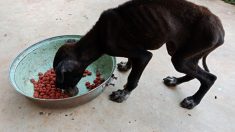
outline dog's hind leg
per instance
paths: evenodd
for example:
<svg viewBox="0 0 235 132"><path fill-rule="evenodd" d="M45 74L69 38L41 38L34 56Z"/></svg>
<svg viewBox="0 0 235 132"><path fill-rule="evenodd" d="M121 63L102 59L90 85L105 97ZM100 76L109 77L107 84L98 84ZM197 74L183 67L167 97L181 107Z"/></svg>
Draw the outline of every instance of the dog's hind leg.
<svg viewBox="0 0 235 132"><path fill-rule="evenodd" d="M181 51L180 53L173 56L172 58L172 62L176 70L182 73L185 73L186 75L186 76L194 78L198 79L200 81L201 85L198 91L193 95L184 99L181 103L181 107L189 109L195 108L194 107L199 104L202 99L207 92L214 83L217 78L216 76L202 69L198 66L198 61L200 58L192 55L191 57L185 56L187 54L185 54ZM205 56L201 54L200 54L199 56ZM187 52L189 51L185 51L185 53ZM193 53L192 51L191 53ZM190 79L192 78L188 78Z"/></svg>
<svg viewBox="0 0 235 132"><path fill-rule="evenodd" d="M117 69L121 72L125 72L131 69L132 65L131 58L130 60L129 57L127 62L121 62L117 64Z"/></svg>
<svg viewBox="0 0 235 132"><path fill-rule="evenodd" d="M128 77L128 80L123 90L119 90L114 92L110 95L110 100L120 103L127 99L132 91L137 87L139 80L144 70L148 63L151 59L152 57L152 53L144 50L143 52L142 50L137 53L138 54L134 53L128 53L129 55L125 57L129 57L131 59L132 65L132 69Z"/></svg>
<svg viewBox="0 0 235 132"><path fill-rule="evenodd" d="M178 77L178 78L173 76L169 76L163 79L164 84L169 87L173 87L182 83L190 81L194 79L194 77L188 75L184 75L186 76ZM206 64L206 58L209 53L210 52L204 52L205 56L203 56L203 61L202 59L203 66L205 71L209 72L209 70ZM200 55L199 54L199 58L195 59L197 60L200 59ZM196 64L198 64L198 60L197 63L195 61L195 65ZM211 49L208 51L212 51Z"/></svg>
<svg viewBox="0 0 235 132"><path fill-rule="evenodd" d="M187 82L193 79L194 79L194 77L187 75L180 77L169 76L163 79L163 83L167 86L169 87L173 87L180 84L184 82ZM177 45L173 42L167 42L166 45L167 51L170 56L173 56L176 51L176 46L174 45Z"/></svg>
<svg viewBox="0 0 235 132"><path fill-rule="evenodd" d="M195 78L193 77L188 75L184 75L186 76L178 77L178 78L173 76L169 76L163 79L164 84L169 87L173 87L182 83L190 81ZM203 57L203 61L202 59L203 66L205 71L209 72L209 70L206 64L206 58L209 53L207 52L204 53L208 53L204 56Z"/></svg>
<svg viewBox="0 0 235 132"><path fill-rule="evenodd" d="M199 89L195 94L191 96L186 98L180 103L181 107L189 109L195 108L194 107L199 104L204 96L209 90L216 80L217 78L216 76L203 70L198 66L197 71L197 73L195 74L196 73L191 72L196 75L195 76L199 81L200 81L201 85Z"/></svg>

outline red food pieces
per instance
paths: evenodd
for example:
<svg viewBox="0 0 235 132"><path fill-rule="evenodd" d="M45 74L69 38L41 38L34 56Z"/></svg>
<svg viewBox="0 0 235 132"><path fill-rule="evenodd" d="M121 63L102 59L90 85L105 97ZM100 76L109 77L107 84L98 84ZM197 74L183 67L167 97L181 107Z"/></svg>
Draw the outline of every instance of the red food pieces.
<svg viewBox="0 0 235 132"><path fill-rule="evenodd" d="M100 77L101 75L102 74L98 71L96 71L96 77Z"/></svg>
<svg viewBox="0 0 235 132"><path fill-rule="evenodd" d="M90 82L87 82L85 83L86 87L87 87L91 85Z"/></svg>
<svg viewBox="0 0 235 132"><path fill-rule="evenodd" d="M46 99L57 99L68 98L69 96L62 90L58 88L56 88L55 83L56 79L56 75L54 69L52 68L45 72L44 74L40 72L38 73L39 79L37 82L35 79L30 79L30 81L34 86L34 92L33 97L37 98ZM100 75L102 74L97 74L97 76L95 80L94 79L94 84L90 84L89 82L86 83L86 87L90 89L92 89L100 85L102 82L100 78ZM90 70L85 70L83 74L83 78L84 77L92 75L92 72L88 71Z"/></svg>
<svg viewBox="0 0 235 132"><path fill-rule="evenodd" d="M44 74L40 72L38 73L39 79L38 81L33 80L35 79L30 79L30 82L33 83L34 87L34 92L33 97L37 98L46 99L58 99L65 98L69 97L64 91L60 89L55 87L55 83L56 77L55 71L52 69L49 70L44 73Z"/></svg>
<svg viewBox="0 0 235 132"><path fill-rule="evenodd" d="M84 77L92 75L92 72L88 71L90 70L85 70L83 74L83 78Z"/></svg>
<svg viewBox="0 0 235 132"><path fill-rule="evenodd" d="M33 79L30 79L31 84L32 83L33 83L37 82Z"/></svg>
<svg viewBox="0 0 235 132"><path fill-rule="evenodd" d="M100 72L96 72L96 77L92 84L90 82L86 82L85 85L89 90L91 90L95 88L104 82L104 80L105 79L101 78L101 73Z"/></svg>

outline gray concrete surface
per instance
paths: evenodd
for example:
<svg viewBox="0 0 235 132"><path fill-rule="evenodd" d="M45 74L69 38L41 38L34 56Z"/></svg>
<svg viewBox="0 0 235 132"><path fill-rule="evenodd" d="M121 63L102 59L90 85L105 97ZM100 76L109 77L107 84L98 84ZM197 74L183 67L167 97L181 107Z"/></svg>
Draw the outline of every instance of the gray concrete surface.
<svg viewBox="0 0 235 132"><path fill-rule="evenodd" d="M194 93L199 86L199 82L195 80L172 89L165 87L162 83L162 78L168 75L182 75L175 71L165 50L165 46L157 51L153 51L154 56L144 73L137 89L133 92L128 101L121 104L114 103L108 100L108 96L112 91L122 87L125 83L128 74L122 74L114 71L119 78L115 87L109 87L97 98L89 103L75 108L63 109L46 109L38 107L22 96L16 93L10 85L8 79L8 69L11 62L17 54L27 47L39 41L50 37L67 34L80 34L82 35L88 31L96 21L103 10L117 6L127 0L32 0L2 0L0 3L0 100L0 132L62 132L66 131L73 132L154 132L222 132L231 132L235 131L235 77L235 73L234 69L235 63L235 6L230 5L218 0L192 0L196 3L207 6L209 9L220 17L224 25L226 32L226 37L225 44L214 52L208 57L208 64L212 72L218 76L218 80L203 100L200 105L193 110L187 110L179 107L179 102L184 98ZM39 112L45 112L41 116ZM118 60L123 60L123 58L118 58Z"/></svg>

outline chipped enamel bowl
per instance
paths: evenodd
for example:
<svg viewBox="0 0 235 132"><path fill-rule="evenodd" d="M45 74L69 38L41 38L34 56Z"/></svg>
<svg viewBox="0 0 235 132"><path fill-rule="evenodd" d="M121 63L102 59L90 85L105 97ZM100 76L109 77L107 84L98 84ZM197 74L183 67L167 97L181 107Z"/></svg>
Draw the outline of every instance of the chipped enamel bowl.
<svg viewBox="0 0 235 132"><path fill-rule="evenodd" d="M72 39L73 40L80 41L81 36L77 35L68 35L64 36L60 36L47 39L37 43L31 46L18 55L15 59L10 67L9 78L12 85L15 90L22 95L31 100L35 103L41 106L50 107L70 107L80 105L85 103L95 98L100 94L101 94L104 89L109 83L111 81L112 77L116 64L116 58L106 55L103 56L93 63L86 68L94 74L97 69L101 72L105 80L101 85L90 91L85 87L85 82L88 81L92 82L95 78L95 74L86 77L81 79L81 81L76 85L79 89L79 93L75 96L63 99L42 99L34 98L33 95L34 89L32 84L29 79L33 78L38 79L38 73L47 71L48 69L52 68L53 59L55 54L59 47L60 47L67 41Z"/></svg>

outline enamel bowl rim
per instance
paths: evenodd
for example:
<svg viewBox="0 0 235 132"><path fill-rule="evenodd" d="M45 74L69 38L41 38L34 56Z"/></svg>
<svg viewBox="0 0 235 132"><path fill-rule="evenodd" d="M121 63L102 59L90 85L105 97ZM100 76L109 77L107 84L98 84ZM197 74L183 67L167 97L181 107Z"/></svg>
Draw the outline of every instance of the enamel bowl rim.
<svg viewBox="0 0 235 132"><path fill-rule="evenodd" d="M97 87L89 91L88 92L78 96L77 95L75 96L62 99L46 99L34 98L25 94L20 90L19 90L14 78L16 69L19 63L29 54L33 51L38 48L40 48L42 43L47 41L56 39L66 37L76 37L80 38L83 36L79 35L59 35L61 36L57 36L45 39L34 44L30 46L24 50L19 53L12 62L9 69L9 80L11 84L16 91L24 96L33 100L44 101L51 101L49 102L57 101L72 100L70 99L78 98L84 96L85 96L91 93L97 89L105 85L109 82L116 67L116 57L110 56L112 58L113 64L111 74L104 82Z"/></svg>

